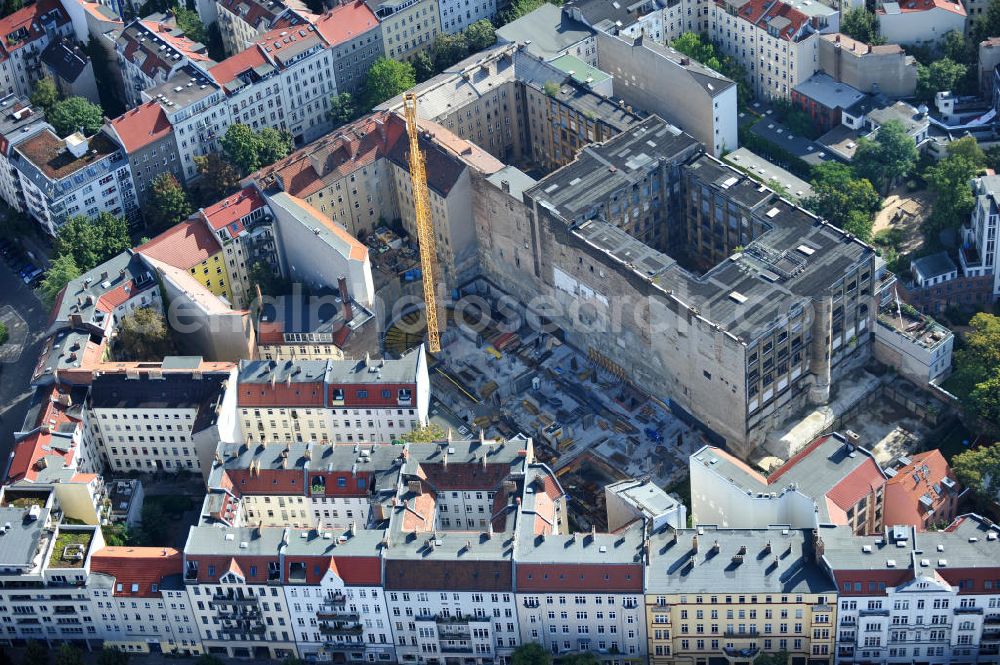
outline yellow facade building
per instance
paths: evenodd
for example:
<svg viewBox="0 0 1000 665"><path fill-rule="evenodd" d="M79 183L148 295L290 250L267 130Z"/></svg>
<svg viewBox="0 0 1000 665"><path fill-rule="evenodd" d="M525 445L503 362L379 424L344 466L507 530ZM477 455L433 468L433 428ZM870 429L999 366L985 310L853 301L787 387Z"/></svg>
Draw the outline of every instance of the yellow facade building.
<svg viewBox="0 0 1000 665"><path fill-rule="evenodd" d="M813 531L777 528L761 529L719 529L707 526L677 531L667 530L651 535L646 576L646 610L649 662L653 665L677 665L750 664L762 653L788 652L789 665L828 665L833 662L836 619L836 588L816 558Z"/></svg>
<svg viewBox="0 0 1000 665"><path fill-rule="evenodd" d="M231 303L234 298L220 242L208 227L196 219L188 219L174 226L137 248L137 252L176 268L185 270L198 282L204 286L213 294L224 298Z"/></svg>
<svg viewBox="0 0 1000 665"><path fill-rule="evenodd" d="M388 58L401 61L411 61L416 55L430 47L441 30L438 2L434 0L366 0L366 3L378 18L382 28L385 54Z"/></svg>

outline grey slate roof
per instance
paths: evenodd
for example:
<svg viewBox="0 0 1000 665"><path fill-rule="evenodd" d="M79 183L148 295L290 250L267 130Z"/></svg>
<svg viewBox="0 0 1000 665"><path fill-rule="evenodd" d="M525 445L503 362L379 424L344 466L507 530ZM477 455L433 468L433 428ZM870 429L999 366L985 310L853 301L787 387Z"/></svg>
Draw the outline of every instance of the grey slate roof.
<svg viewBox="0 0 1000 665"><path fill-rule="evenodd" d="M922 279L929 279L947 274L951 272L957 271L957 267L946 251L943 251L913 260L911 264L911 268L916 271Z"/></svg>
<svg viewBox="0 0 1000 665"><path fill-rule="evenodd" d="M646 589L648 594L669 593L823 593L835 591L835 586L821 566L816 563L811 530L779 529L717 529L711 526L676 531L666 529L650 536L649 561L646 573ZM694 553L693 542L697 537L698 551Z"/></svg>
<svg viewBox="0 0 1000 665"><path fill-rule="evenodd" d="M593 36L595 32L583 23L572 18L564 13L561 8L549 3L543 3L540 7L528 14L496 30L498 40L503 43L524 43L528 53L544 60L555 58L563 51L580 42Z"/></svg>

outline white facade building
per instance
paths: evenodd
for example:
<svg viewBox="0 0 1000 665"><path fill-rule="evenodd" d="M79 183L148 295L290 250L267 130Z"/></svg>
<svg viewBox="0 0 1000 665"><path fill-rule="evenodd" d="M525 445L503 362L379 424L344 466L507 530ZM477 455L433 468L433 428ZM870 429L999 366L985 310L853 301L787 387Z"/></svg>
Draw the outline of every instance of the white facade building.
<svg viewBox="0 0 1000 665"><path fill-rule="evenodd" d="M496 0L438 0L441 29L443 33L450 34L460 32L477 21L483 19L490 20L496 13Z"/></svg>
<svg viewBox="0 0 1000 665"><path fill-rule="evenodd" d="M1000 297L1000 273L997 269L997 231L1000 224L1000 176L983 176L973 180L973 192L977 200L969 221L962 228L963 246L958 256L965 277L993 276L993 299Z"/></svg>

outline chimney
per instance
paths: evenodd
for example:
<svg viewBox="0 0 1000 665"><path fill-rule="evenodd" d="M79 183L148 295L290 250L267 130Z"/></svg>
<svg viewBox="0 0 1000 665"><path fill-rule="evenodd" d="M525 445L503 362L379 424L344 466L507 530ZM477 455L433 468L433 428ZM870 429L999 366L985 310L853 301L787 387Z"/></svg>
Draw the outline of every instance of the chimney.
<svg viewBox="0 0 1000 665"><path fill-rule="evenodd" d="M87 153L89 146L89 141L82 133L78 131L66 137L65 144L68 152L78 159L83 157Z"/></svg>
<svg viewBox="0 0 1000 665"><path fill-rule="evenodd" d="M698 537L696 534L692 539L692 551L695 553L699 552L698 551Z"/></svg>
<svg viewBox="0 0 1000 665"><path fill-rule="evenodd" d="M503 192L509 194L510 192L510 184L508 180L504 179L502 179L500 185L501 183L501 188Z"/></svg>
<svg viewBox="0 0 1000 665"><path fill-rule="evenodd" d="M338 277L338 286L343 305L344 318L347 323L353 320L353 311L351 303L351 297L349 293L346 277L342 275Z"/></svg>

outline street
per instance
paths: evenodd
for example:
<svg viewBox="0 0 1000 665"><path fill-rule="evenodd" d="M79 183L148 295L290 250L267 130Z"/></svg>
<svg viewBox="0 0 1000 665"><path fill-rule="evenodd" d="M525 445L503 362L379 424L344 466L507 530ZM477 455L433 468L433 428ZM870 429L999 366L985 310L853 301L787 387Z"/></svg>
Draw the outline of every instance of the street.
<svg viewBox="0 0 1000 665"><path fill-rule="evenodd" d="M0 354L0 455L4 469L13 446L13 434L20 429L27 410L32 392L28 385L43 339L42 335L48 320L48 310L7 264L0 262L0 290L4 295L0 302L0 307L10 306L25 324L26 334L21 350ZM11 334L11 342L15 342L20 335Z"/></svg>

